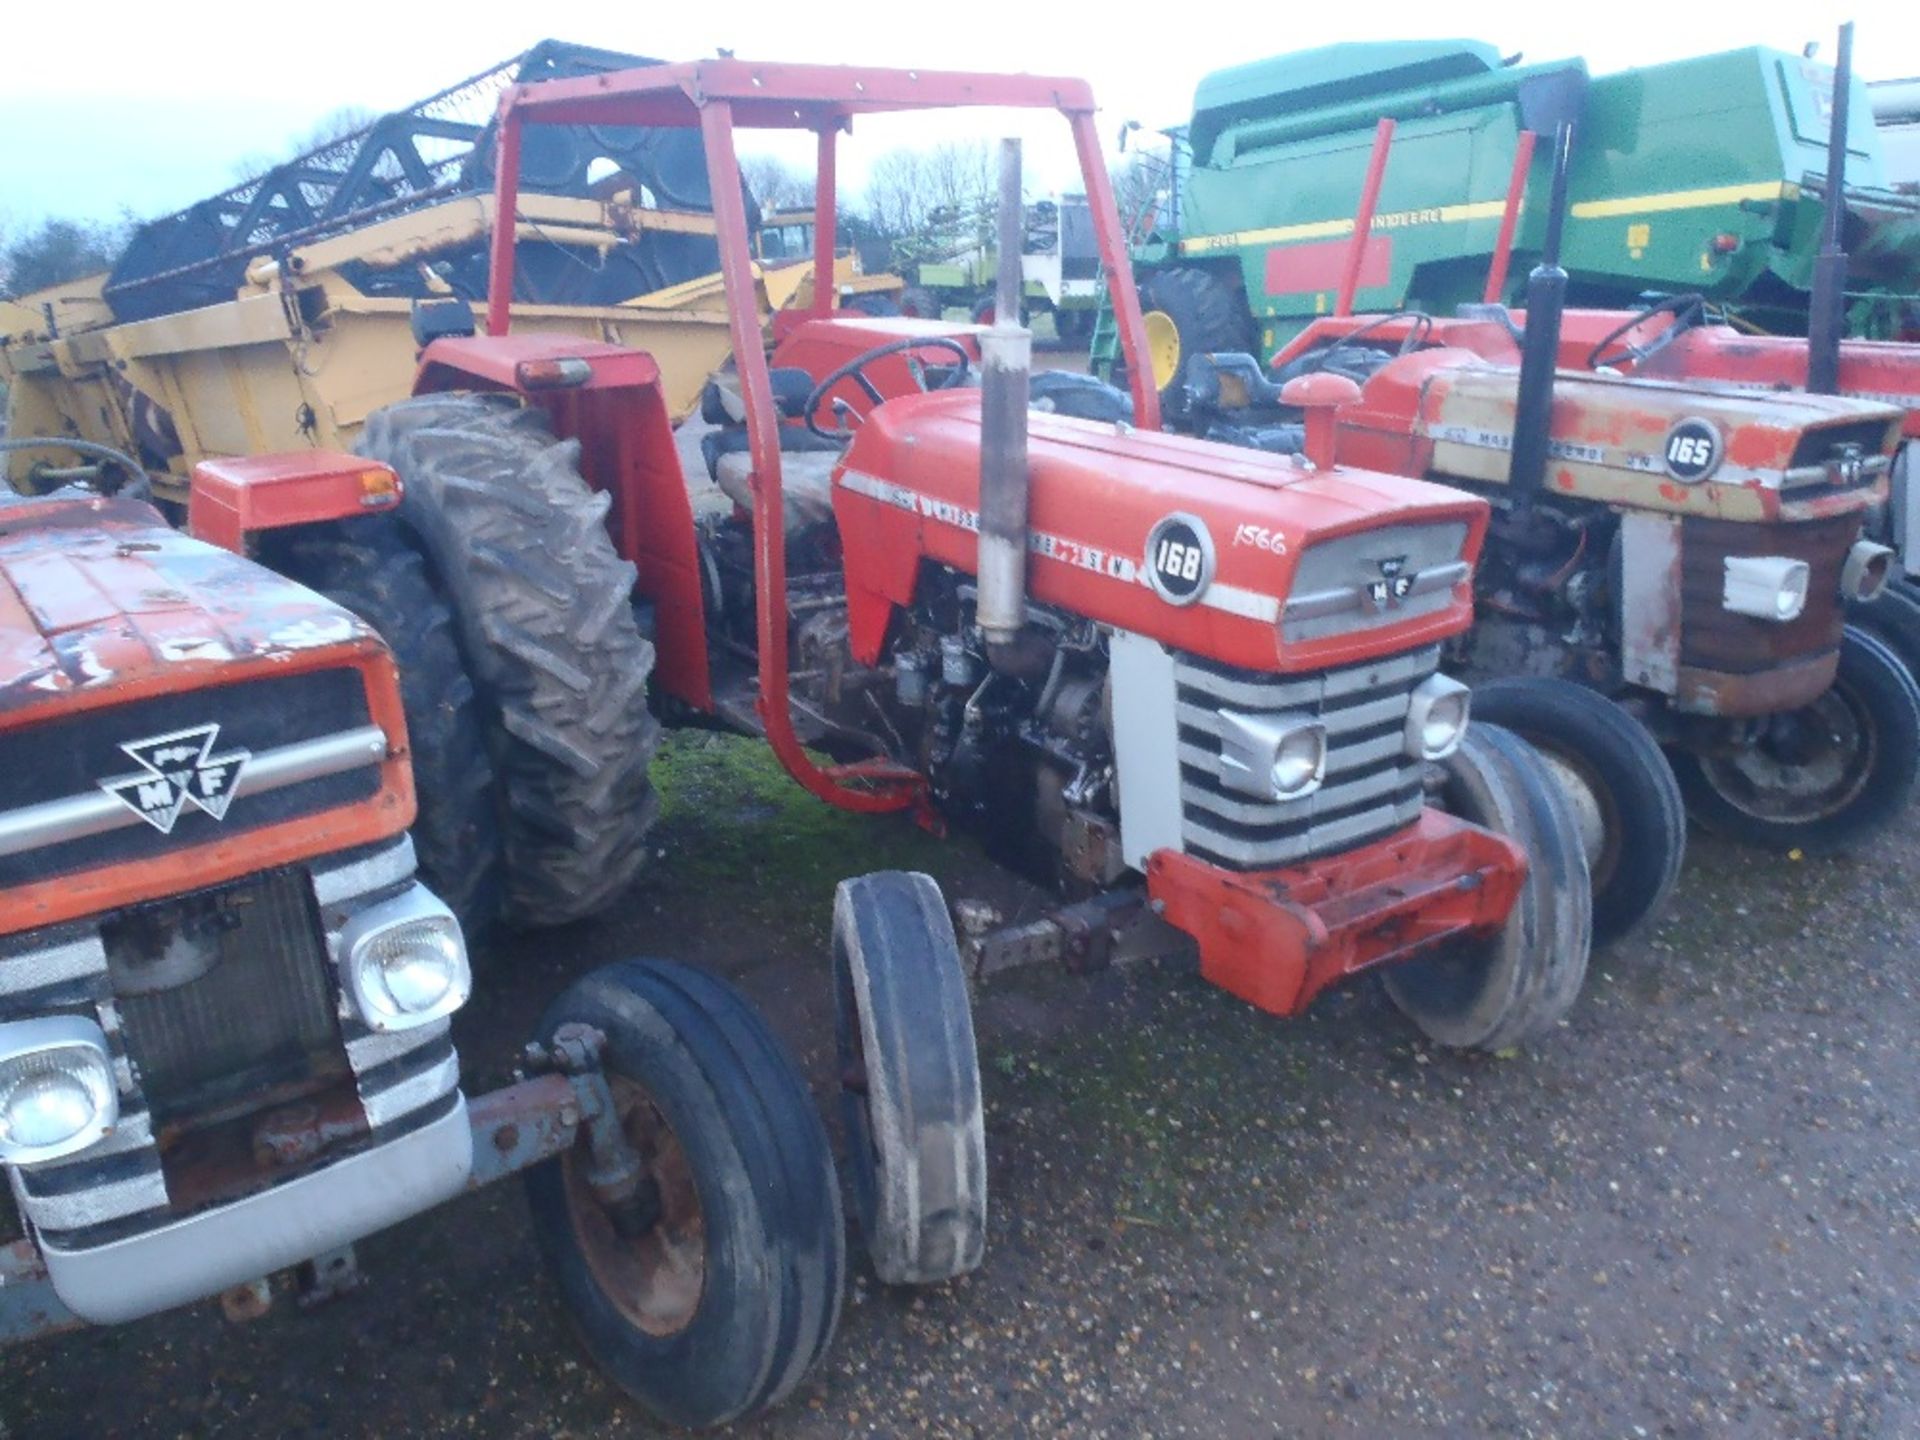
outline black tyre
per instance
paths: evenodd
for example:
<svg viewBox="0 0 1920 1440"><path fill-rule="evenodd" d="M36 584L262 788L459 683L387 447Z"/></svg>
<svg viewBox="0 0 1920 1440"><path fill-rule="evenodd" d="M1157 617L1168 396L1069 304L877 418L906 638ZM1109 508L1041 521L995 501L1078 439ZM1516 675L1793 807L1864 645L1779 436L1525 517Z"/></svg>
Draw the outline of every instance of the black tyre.
<svg viewBox="0 0 1920 1440"><path fill-rule="evenodd" d="M805 1083L788 1055L743 996L718 979L677 964L632 959L596 970L569 987L548 1010L539 1032L543 1042L570 1021L590 1025L606 1037L602 1063L627 1137L641 1155L658 1199L641 1224L617 1225L589 1186L590 1157L584 1134L568 1154L528 1172L525 1182L534 1228L568 1310L596 1363L656 1416L683 1427L715 1427L786 1398L825 1352L837 1322L845 1275L845 1229L827 1138Z"/></svg>
<svg viewBox="0 0 1920 1440"><path fill-rule="evenodd" d="M895 317L902 314L902 306L892 295L877 291L851 296L847 303L847 308L877 318Z"/></svg>
<svg viewBox="0 0 1920 1440"><path fill-rule="evenodd" d="M658 808L646 771L660 734L645 701L654 648L640 633L630 606L635 567L617 557L603 522L610 498L589 488L578 471L578 442L556 442L542 416L503 396L435 395L407 400L371 415L357 449L394 467L406 485L400 517L421 541L458 619L467 662L483 701L489 748L504 797L501 820L506 866L505 915L523 926L565 923L599 911L627 887L646 859L645 835Z"/></svg>
<svg viewBox="0 0 1920 1440"><path fill-rule="evenodd" d="M1920 588L1904 578L1896 578L1887 584L1880 595L1870 602L1853 602L1848 605L1847 623L1866 632L1886 646L1899 658L1911 676L1920 678Z"/></svg>
<svg viewBox="0 0 1920 1440"><path fill-rule="evenodd" d="M1191 355L1216 352L1252 352L1256 343L1255 325L1242 295L1214 272L1188 267L1177 267L1150 275L1142 289L1141 302L1146 321L1147 359L1169 415L1178 416L1184 409L1184 384Z"/></svg>
<svg viewBox="0 0 1920 1440"><path fill-rule="evenodd" d="M991 325L997 322L997 304L995 296L991 293L976 300L972 306L970 312L973 323L983 325ZM1030 319L1027 308L1023 301L1018 322L1023 325L1028 324Z"/></svg>
<svg viewBox="0 0 1920 1440"><path fill-rule="evenodd" d="M1034 370L1028 383L1030 405L1036 410L1110 423L1131 423L1133 418L1132 398L1126 392L1087 374L1062 370Z"/></svg>
<svg viewBox="0 0 1920 1440"><path fill-rule="evenodd" d="M418 809L412 834L421 877L457 914L471 948L483 947L500 915L503 854L494 773L483 739L481 707L466 671L453 614L431 582L423 559L391 518L370 518L267 534L261 549L262 562L361 616L380 633L397 660Z"/></svg>
<svg viewBox="0 0 1920 1440"><path fill-rule="evenodd" d="M1606 943L1630 932L1663 905L1679 875L1685 848L1686 820L1684 802L1671 766L1656 740L1634 716L1602 695L1567 680L1544 677L1505 677L1474 686L1473 714L1517 734L1541 755L1565 793L1580 829L1591 878L1594 942Z"/></svg>
<svg viewBox="0 0 1920 1440"><path fill-rule="evenodd" d="M1672 761L1693 818L1714 832L1778 850L1823 854L1845 850L1887 825L1905 810L1920 770L1920 690L1893 651L1865 632L1849 625L1844 632L1835 684L1811 706L1762 720L1752 743L1727 755L1673 750Z"/></svg>
<svg viewBox="0 0 1920 1440"><path fill-rule="evenodd" d="M1448 1046L1498 1051L1541 1036L1569 1011L1583 983L1591 944L1591 892L1580 833L1566 800L1544 761L1512 733L1476 721L1453 756L1442 762L1441 808L1509 838L1527 854L1530 868L1506 923L1491 936L1456 938L1417 959L1390 966L1381 973L1390 998L1434 1041Z"/></svg>
<svg viewBox="0 0 1920 1440"><path fill-rule="evenodd" d="M979 1069L964 969L938 884L922 873L880 872L841 882L836 891L833 933L837 1041L848 1152L856 1209L877 1275L888 1284L935 1284L976 1269L984 1255L987 1200L986 1160Z"/></svg>
<svg viewBox="0 0 1920 1440"><path fill-rule="evenodd" d="M944 308L938 296L931 290L922 286L908 286L901 294L899 301L899 313L905 317L927 320L941 320L944 315Z"/></svg>

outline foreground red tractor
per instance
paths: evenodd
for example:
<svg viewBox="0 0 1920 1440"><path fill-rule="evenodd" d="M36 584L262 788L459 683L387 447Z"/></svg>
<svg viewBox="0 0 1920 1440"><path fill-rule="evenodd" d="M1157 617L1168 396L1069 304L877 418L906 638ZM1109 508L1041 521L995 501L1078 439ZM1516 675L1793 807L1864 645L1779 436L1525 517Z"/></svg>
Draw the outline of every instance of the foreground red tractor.
<svg viewBox="0 0 1920 1440"><path fill-rule="evenodd" d="M522 132L542 122L699 127L704 138L738 369L714 460L734 512L696 520L651 358L629 349L510 334L511 243L496 246L487 335L441 335L423 348L416 397L370 418L362 448L395 468L406 488L389 540L418 548L458 616L463 648L483 693L504 683L491 669L522 633L568 633L625 663L546 666L526 717L589 734L627 734L648 703L666 720L762 734L797 782L830 804L979 829L996 852L1085 899L1057 918L1057 946L1090 959L1120 937L1159 932L1196 943L1204 975L1264 1009L1290 1015L1344 977L1379 968L1396 1003L1441 1044L1500 1049L1543 1033L1576 999L1589 953L1590 890L1577 823L1538 756L1495 726L1468 728L1467 688L1437 673L1441 646L1465 631L1487 506L1454 490L1330 463L1303 464L1060 414L1028 416L1027 332L835 313L827 283L818 309L785 331L773 367L762 347L734 144L735 125L812 130L818 138L817 265L828 276L834 255L836 138L860 115L943 106L996 105L1059 110L1071 125L1126 347L1138 353L1143 329L1084 83L1061 79L777 66L722 60L518 88L503 99L498 211L513 213ZM984 1152L964 977L938 893L896 881L845 892L835 926L842 1057L859 1209L877 1271L888 1281L942 1280L980 1262L985 1216ZM526 581L509 609L475 606L487 576L507 570ZM611 765L602 818L618 826L630 767ZM569 577L583 571L630 582L585 605ZM593 755L581 756L581 795L595 795ZM532 808L533 824L564 824L564 811ZM1154 396L1132 397L1151 427Z"/></svg>

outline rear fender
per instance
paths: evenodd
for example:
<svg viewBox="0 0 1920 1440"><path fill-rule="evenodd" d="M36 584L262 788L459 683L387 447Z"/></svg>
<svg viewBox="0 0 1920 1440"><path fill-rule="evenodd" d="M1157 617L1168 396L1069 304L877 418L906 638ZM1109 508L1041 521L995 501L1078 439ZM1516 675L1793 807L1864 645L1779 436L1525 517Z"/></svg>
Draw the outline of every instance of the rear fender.
<svg viewBox="0 0 1920 1440"><path fill-rule="evenodd" d="M652 604L657 656L654 687L703 712L713 707L699 558L689 491L677 451L659 368L652 355L625 347L555 335L449 337L433 342L423 353L413 392L484 391L515 394L545 412L557 437L580 442L580 472L589 485L612 498L607 520L617 554L637 566L636 594Z"/></svg>
<svg viewBox="0 0 1920 1440"><path fill-rule="evenodd" d="M189 493L189 530L195 537L236 554L244 554L248 539L263 532L310 525L392 510L399 504L402 492L397 476L382 464L339 452L309 450L294 452L204 460L193 468Z"/></svg>

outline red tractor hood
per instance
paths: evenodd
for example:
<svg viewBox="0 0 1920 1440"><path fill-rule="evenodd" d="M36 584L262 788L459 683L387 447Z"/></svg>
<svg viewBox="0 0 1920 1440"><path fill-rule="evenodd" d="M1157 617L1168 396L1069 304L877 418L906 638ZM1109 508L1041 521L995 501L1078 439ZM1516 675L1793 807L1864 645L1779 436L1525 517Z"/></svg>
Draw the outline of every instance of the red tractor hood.
<svg viewBox="0 0 1920 1440"><path fill-rule="evenodd" d="M1030 598L1237 667L1272 671L1350 663L1444 638L1471 623L1469 567L1477 558L1488 514L1482 501L1440 485L1341 466L1318 471L1301 461L1179 436L1038 413L1030 418ZM976 571L981 441L980 394L962 390L909 397L881 405L861 427L835 477L833 501L845 549L855 653L865 662L878 661L892 607L909 604L923 559ZM1168 517L1185 518L1211 553L1210 576L1189 603L1173 604L1151 586L1147 572L1149 536ZM1366 603L1367 587L1406 564L1413 554L1432 582L1381 605ZM1288 602L1313 600L1316 623L1304 624Z"/></svg>
<svg viewBox="0 0 1920 1440"><path fill-rule="evenodd" d="M176 533L149 506L124 500L64 499L0 504L0 729L29 720L41 707L74 708L141 693L222 683L227 674L325 650L353 657L381 650L379 639L354 615L242 558Z"/></svg>

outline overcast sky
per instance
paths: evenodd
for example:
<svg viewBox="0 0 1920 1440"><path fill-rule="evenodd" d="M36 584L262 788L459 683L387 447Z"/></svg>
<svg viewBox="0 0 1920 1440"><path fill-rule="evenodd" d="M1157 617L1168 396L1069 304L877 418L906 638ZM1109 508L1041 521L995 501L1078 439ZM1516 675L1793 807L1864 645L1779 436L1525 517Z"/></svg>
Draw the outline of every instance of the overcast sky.
<svg viewBox="0 0 1920 1440"><path fill-rule="evenodd" d="M1835 26L1850 13L1813 6L1614 2L1590 6L1496 0L1465 8L1403 2L1223 7L969 0L957 5L772 4L743 0L722 4L580 3L546 6L342 0L304 9L215 0L64 5L47 0L10 0L0 29L9 71L0 100L0 219L17 226L45 215L163 214L228 186L241 156L284 153L290 141L342 106L394 110L548 37L676 59L700 57L726 46L744 58L985 70L1019 69L1086 76L1103 107L1102 133L1112 136L1125 118L1162 126L1185 119L1196 79L1212 68L1337 40L1473 36L1538 61L1582 54L1597 73L1751 43L1796 50L1816 38L1830 59ZM1856 66L1870 79L1920 75L1920 13L1909 0L1857 0ZM950 134L991 135L1014 128L979 114L911 127L881 120L863 125L844 162L853 181L878 150ZM1070 152L1033 131L1032 166L1040 185L1063 183Z"/></svg>

